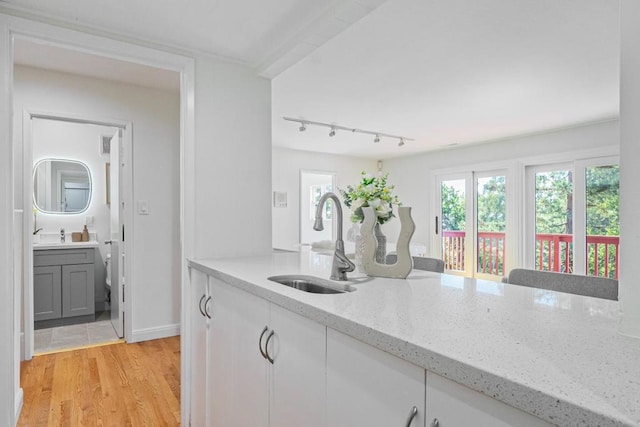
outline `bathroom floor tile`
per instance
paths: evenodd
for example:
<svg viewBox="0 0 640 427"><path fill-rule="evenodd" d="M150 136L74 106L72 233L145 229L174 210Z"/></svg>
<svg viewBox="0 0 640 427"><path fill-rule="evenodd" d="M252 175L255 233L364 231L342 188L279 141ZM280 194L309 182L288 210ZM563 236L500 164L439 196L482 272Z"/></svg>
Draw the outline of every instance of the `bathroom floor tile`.
<svg viewBox="0 0 640 427"><path fill-rule="evenodd" d="M34 352L39 353L102 343L118 341L120 339L113 328L110 320L104 320L102 321L57 327L53 328L36 330L34 334Z"/></svg>
<svg viewBox="0 0 640 427"><path fill-rule="evenodd" d="M51 347L57 348L64 347L80 346L89 344L89 338L87 324L80 324L78 325L72 325L53 328L52 333Z"/></svg>
<svg viewBox="0 0 640 427"><path fill-rule="evenodd" d="M52 329L42 329L40 330L34 330L34 350L37 352L50 347L52 338Z"/></svg>
<svg viewBox="0 0 640 427"><path fill-rule="evenodd" d="M88 324L88 328L89 340L91 344L97 343L115 341L120 340L113 327L110 320L98 322Z"/></svg>

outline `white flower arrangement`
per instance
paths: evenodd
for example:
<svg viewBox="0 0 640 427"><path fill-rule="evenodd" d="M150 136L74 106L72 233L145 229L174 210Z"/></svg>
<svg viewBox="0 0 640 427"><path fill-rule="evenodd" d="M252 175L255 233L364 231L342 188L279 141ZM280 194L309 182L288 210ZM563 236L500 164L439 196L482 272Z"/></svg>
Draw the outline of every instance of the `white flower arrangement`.
<svg viewBox="0 0 640 427"><path fill-rule="evenodd" d="M372 207L376 212L378 223L383 224L394 217L393 206L401 206L397 196L391 193L395 187L392 185L387 185L388 173L382 176L376 177L363 171L361 173L362 179L360 183L355 186L348 185L346 190L339 190L344 199L344 203L352 212L349 220L355 223L360 223L364 220L363 207Z"/></svg>

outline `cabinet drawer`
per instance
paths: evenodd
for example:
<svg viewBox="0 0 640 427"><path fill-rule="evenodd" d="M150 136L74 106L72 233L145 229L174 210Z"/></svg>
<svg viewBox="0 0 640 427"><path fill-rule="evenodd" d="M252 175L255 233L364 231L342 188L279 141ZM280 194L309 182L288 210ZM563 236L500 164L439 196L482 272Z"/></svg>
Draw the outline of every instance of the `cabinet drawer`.
<svg viewBox="0 0 640 427"><path fill-rule="evenodd" d="M88 249L60 249L36 251L34 253L34 267L41 266L59 265L78 264L94 264L94 251L93 247Z"/></svg>

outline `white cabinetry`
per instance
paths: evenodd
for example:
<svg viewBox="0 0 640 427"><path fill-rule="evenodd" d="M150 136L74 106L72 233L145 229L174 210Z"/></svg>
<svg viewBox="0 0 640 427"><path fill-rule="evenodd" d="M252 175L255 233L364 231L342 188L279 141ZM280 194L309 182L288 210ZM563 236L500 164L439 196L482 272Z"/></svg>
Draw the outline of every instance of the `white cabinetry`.
<svg viewBox="0 0 640 427"><path fill-rule="evenodd" d="M190 419L192 427L216 427L239 426L264 427L344 427L365 426L454 427L470 425L482 427L540 427L549 425L540 419L454 382L297 314L192 268L189 308L191 318L188 367L187 371Z"/></svg>
<svg viewBox="0 0 640 427"><path fill-rule="evenodd" d="M225 284L214 278L209 278L212 289L212 322L210 332L209 352L210 358L209 362L210 370L207 377L210 394L209 402L212 422L209 426L247 426L264 427L268 426L268 390L267 383L268 363L261 355L259 348L259 340L261 332L268 322L269 305L267 301Z"/></svg>
<svg viewBox="0 0 640 427"><path fill-rule="evenodd" d="M190 386L190 405L191 425L194 427L207 426L207 388L206 384L207 362L208 356L207 352L209 317L205 311L205 304L210 302L208 279L207 275L195 269L190 269L190 276L191 286L189 312L191 319L190 367L189 372Z"/></svg>
<svg viewBox="0 0 640 427"><path fill-rule="evenodd" d="M466 387L440 376L427 371L426 382L426 410L427 426L452 427L471 425L479 427L549 427L550 425L542 420Z"/></svg>
<svg viewBox="0 0 640 427"><path fill-rule="evenodd" d="M270 397L271 401L270 420L270 427L325 427L325 395L326 327L280 307L272 304L270 326L275 333L274 338L269 343L268 352L274 360L270 373Z"/></svg>
<svg viewBox="0 0 640 427"><path fill-rule="evenodd" d="M424 369L328 328L327 335L327 426L336 427L371 426L409 426L413 427L424 426L425 382L425 373ZM417 408L417 413L413 417L413 407Z"/></svg>
<svg viewBox="0 0 640 427"><path fill-rule="evenodd" d="M208 400L212 426L259 426L287 427L291 426L324 427L325 371L325 350L326 328L321 325L231 286L214 278L210 278L212 302L211 309L212 320L209 332L209 345Z"/></svg>

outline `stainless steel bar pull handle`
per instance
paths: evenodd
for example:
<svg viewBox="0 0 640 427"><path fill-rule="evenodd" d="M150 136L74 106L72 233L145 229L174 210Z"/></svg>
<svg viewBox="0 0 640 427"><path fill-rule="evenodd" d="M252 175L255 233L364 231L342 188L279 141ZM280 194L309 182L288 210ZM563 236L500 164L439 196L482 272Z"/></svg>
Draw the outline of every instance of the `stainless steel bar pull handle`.
<svg viewBox="0 0 640 427"><path fill-rule="evenodd" d="M260 353L264 359L267 359L267 355L266 354L263 350L262 345L262 340L264 335L268 330L268 326L265 326L260 335L259 340L259 349Z"/></svg>
<svg viewBox="0 0 640 427"><path fill-rule="evenodd" d="M412 422L416 416L418 412L418 410L416 406L413 406L410 413L409 418L408 418L406 423L406 427L410 427Z"/></svg>
<svg viewBox="0 0 640 427"><path fill-rule="evenodd" d="M432 422L430 427L439 427L439 420L436 418L434 418Z"/></svg>
<svg viewBox="0 0 640 427"><path fill-rule="evenodd" d="M205 317L207 316L205 314L202 307L202 303L204 299L206 296L207 295L203 294L199 302L199 310L202 316Z"/></svg>
<svg viewBox="0 0 640 427"><path fill-rule="evenodd" d="M274 360L270 355L268 350L268 346L271 339L275 334L275 331L272 330L267 338L265 345L265 349L266 355L267 360L272 364L274 364Z"/></svg>
<svg viewBox="0 0 640 427"><path fill-rule="evenodd" d="M211 298L213 297L209 296L204 304L204 308L205 314L207 318L211 319L211 315L209 313L208 308L209 302L213 299Z"/></svg>

